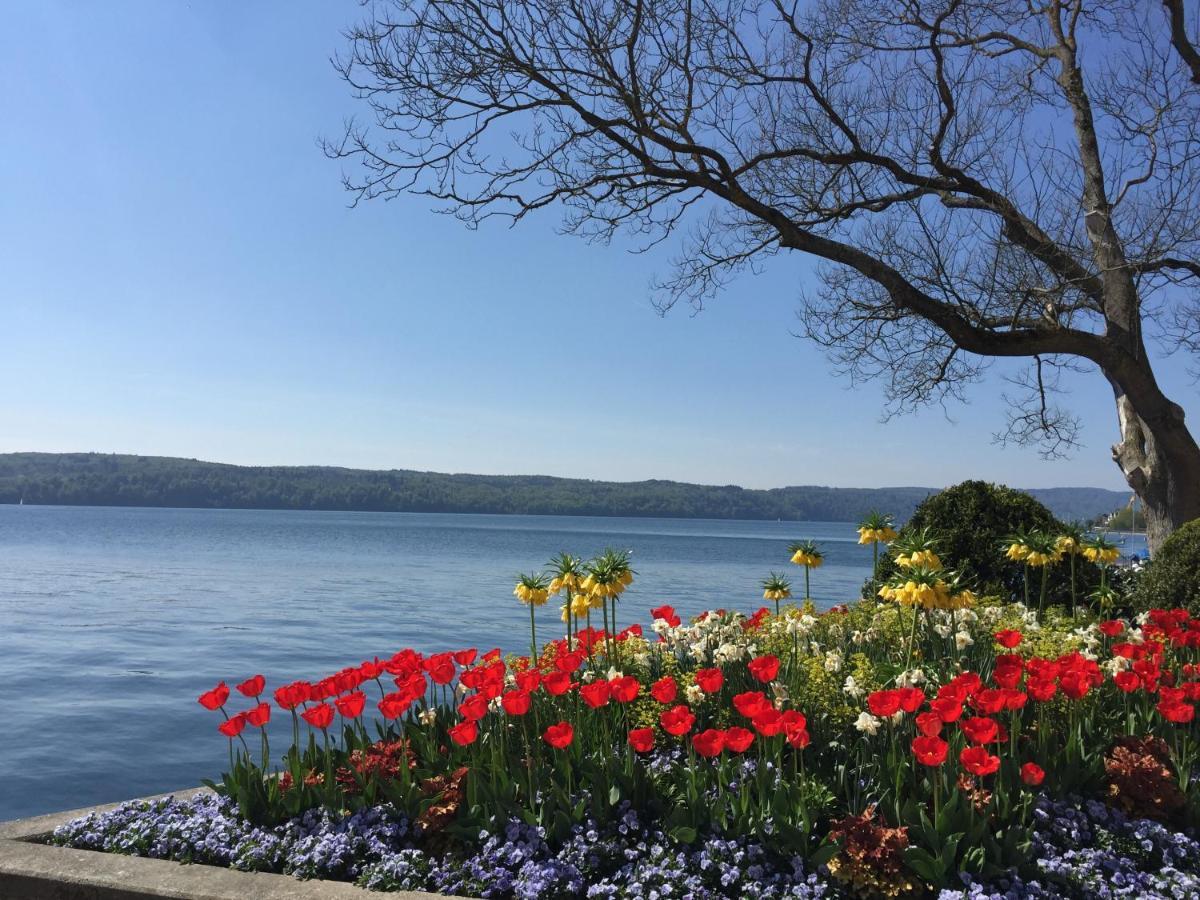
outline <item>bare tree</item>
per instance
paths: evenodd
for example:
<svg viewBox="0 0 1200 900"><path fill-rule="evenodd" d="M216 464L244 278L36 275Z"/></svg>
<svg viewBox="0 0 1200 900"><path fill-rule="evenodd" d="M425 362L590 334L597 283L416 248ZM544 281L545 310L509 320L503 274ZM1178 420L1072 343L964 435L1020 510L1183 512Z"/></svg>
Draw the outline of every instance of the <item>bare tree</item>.
<svg viewBox="0 0 1200 900"><path fill-rule="evenodd" d="M822 259L819 286L803 299L803 328L849 375L883 377L893 411L956 397L995 357L1024 360L1006 436L1059 453L1077 444L1077 421L1055 393L1064 368L1098 369L1113 387L1120 435L1112 456L1145 504L1152 547L1183 521L1200 516L1200 451L1177 406L1158 385L1146 342L1200 352L1200 87L1196 11L1178 0L557 0L374 0L335 64L372 115L326 147L332 156L355 161L345 180L358 199L421 193L473 225L496 215L514 220L554 203L565 207L566 230L605 240L626 229L650 244L678 235L681 247L673 273L659 285L658 302L702 304L742 268L786 249Z"/></svg>

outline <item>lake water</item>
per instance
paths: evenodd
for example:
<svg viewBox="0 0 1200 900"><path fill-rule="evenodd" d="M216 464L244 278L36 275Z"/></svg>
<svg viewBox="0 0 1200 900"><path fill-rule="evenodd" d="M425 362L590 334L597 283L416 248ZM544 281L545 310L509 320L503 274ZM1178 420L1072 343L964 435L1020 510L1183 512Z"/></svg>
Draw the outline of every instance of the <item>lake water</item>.
<svg viewBox="0 0 1200 900"><path fill-rule="evenodd" d="M560 549L587 557L609 546L632 551L637 580L621 602L618 626L649 621L649 608L668 601L685 614L719 606L751 611L762 605L759 581L772 569L788 574L802 594L804 572L788 563L787 542L808 537L821 543L827 563L813 574L813 595L823 607L855 598L870 572L871 549L859 546L853 524L568 517L0 506L0 699L5 737L0 743L0 820L192 786L221 772L228 745L215 731L217 719L194 699L221 678L232 684L262 671L270 689L294 678L313 678L408 645L429 652L474 646L520 652L528 646L528 613L511 594L516 572L536 569ZM539 638L561 629L556 607L539 609Z"/></svg>

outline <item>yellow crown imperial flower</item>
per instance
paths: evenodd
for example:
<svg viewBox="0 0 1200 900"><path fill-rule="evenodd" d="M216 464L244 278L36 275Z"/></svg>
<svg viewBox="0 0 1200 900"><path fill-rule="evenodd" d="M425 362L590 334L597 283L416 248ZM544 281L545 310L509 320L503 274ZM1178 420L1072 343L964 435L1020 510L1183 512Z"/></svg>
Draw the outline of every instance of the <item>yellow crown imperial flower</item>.
<svg viewBox="0 0 1200 900"><path fill-rule="evenodd" d="M577 594L572 597L571 604L571 611L574 616L578 617L585 616L590 608L590 598L582 594Z"/></svg>
<svg viewBox="0 0 1200 900"><path fill-rule="evenodd" d="M1023 544L1017 543L1011 543L1007 549L1005 554L1008 559L1019 562L1025 560L1031 551L1031 548Z"/></svg>

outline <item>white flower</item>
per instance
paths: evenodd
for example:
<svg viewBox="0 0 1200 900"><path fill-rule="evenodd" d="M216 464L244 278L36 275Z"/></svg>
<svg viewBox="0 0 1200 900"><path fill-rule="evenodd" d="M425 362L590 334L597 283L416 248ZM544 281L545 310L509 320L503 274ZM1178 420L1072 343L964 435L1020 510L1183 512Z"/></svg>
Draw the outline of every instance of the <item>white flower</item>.
<svg viewBox="0 0 1200 900"><path fill-rule="evenodd" d="M934 630L943 638L949 637L952 630L950 626L945 624L939 624L934 626Z"/></svg>
<svg viewBox="0 0 1200 900"><path fill-rule="evenodd" d="M437 718L437 711L433 708L428 708L419 713L417 717L419 721L422 725L429 726L435 723Z"/></svg>
<svg viewBox="0 0 1200 900"><path fill-rule="evenodd" d="M828 630L830 639L835 641L840 640L844 637L844 630L842 626L838 624L832 624Z"/></svg>
<svg viewBox="0 0 1200 900"><path fill-rule="evenodd" d="M1112 675L1114 675L1130 668L1131 664L1126 657L1115 656L1100 666Z"/></svg>
<svg viewBox="0 0 1200 900"><path fill-rule="evenodd" d="M467 685L464 684L460 681L456 686L455 690L459 693L463 695L468 693L470 689Z"/></svg>
<svg viewBox="0 0 1200 900"><path fill-rule="evenodd" d="M867 639L863 632L859 630L855 630L851 636L851 641L856 645L861 645Z"/></svg>
<svg viewBox="0 0 1200 900"><path fill-rule="evenodd" d="M777 681L771 683L770 688L773 695L777 701L786 701L789 697L788 689L785 685Z"/></svg>
<svg viewBox="0 0 1200 900"><path fill-rule="evenodd" d="M859 732L871 735L877 734L880 724L880 720L868 712L864 710L855 721L854 726Z"/></svg>
<svg viewBox="0 0 1200 900"><path fill-rule="evenodd" d="M955 634L955 643L958 650L960 651L964 650L975 643L969 633L961 631Z"/></svg>
<svg viewBox="0 0 1200 900"><path fill-rule="evenodd" d="M896 681L898 687L909 687L919 685L926 681L925 673L919 667L911 670L906 670L898 675Z"/></svg>
<svg viewBox="0 0 1200 900"><path fill-rule="evenodd" d="M824 661L824 668L826 672L833 673L839 672L842 667L843 658L839 652L832 650L826 653Z"/></svg>
<svg viewBox="0 0 1200 900"><path fill-rule="evenodd" d="M649 667L651 658L649 652L642 652L634 655L633 657L635 664L641 667Z"/></svg>
<svg viewBox="0 0 1200 900"><path fill-rule="evenodd" d="M672 629L672 625L661 619L655 619L651 625L651 630L660 635L667 635Z"/></svg>
<svg viewBox="0 0 1200 900"><path fill-rule="evenodd" d="M957 611L958 620L967 623L974 623L979 620L979 616L970 608L964 608L964 609Z"/></svg>
<svg viewBox="0 0 1200 900"><path fill-rule="evenodd" d="M853 675L847 676L843 686L843 691L852 698L856 699L862 696L864 692L858 685Z"/></svg>
<svg viewBox="0 0 1200 900"><path fill-rule="evenodd" d="M685 696L689 703L695 704L701 702L705 696L703 691L697 684L692 684L685 689Z"/></svg>
<svg viewBox="0 0 1200 900"><path fill-rule="evenodd" d="M741 659L745 654L744 648L733 643L727 643L720 644L714 654L715 658L721 662L731 662Z"/></svg>
<svg viewBox="0 0 1200 900"><path fill-rule="evenodd" d="M502 702L500 697L496 697L489 701L488 706L492 712L497 713L501 711L502 707Z"/></svg>
<svg viewBox="0 0 1200 900"><path fill-rule="evenodd" d="M591 670L586 670L581 676L581 681L584 683L591 683L595 678L595 673Z"/></svg>
<svg viewBox="0 0 1200 900"><path fill-rule="evenodd" d="M890 718L892 723L897 725L903 722L906 713L902 710L897 710L897 712L893 713Z"/></svg>
<svg viewBox="0 0 1200 900"><path fill-rule="evenodd" d="M606 676L607 680L611 681L615 679L623 677L623 673L619 670L614 667L610 667L608 671Z"/></svg>
<svg viewBox="0 0 1200 900"><path fill-rule="evenodd" d="M1098 659L1098 655L1089 648L1086 648L1078 652L1082 658L1092 661Z"/></svg>

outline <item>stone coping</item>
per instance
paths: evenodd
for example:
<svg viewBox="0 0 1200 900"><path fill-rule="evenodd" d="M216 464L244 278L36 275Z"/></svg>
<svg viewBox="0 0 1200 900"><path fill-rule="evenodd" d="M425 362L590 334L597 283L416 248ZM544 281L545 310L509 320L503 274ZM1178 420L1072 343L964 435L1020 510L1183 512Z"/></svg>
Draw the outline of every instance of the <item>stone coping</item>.
<svg viewBox="0 0 1200 900"><path fill-rule="evenodd" d="M376 894L347 883L327 881L301 881L286 875L245 872L201 864L187 865L177 862L53 846L42 843L57 826L89 813L106 811L121 805L114 803L0 823L0 897L4 900L151 900L156 897L177 900L352 900L367 900ZM398 900L433 900L443 895L406 892L377 895ZM189 797L209 789L195 788L140 799L151 801L169 796Z"/></svg>

